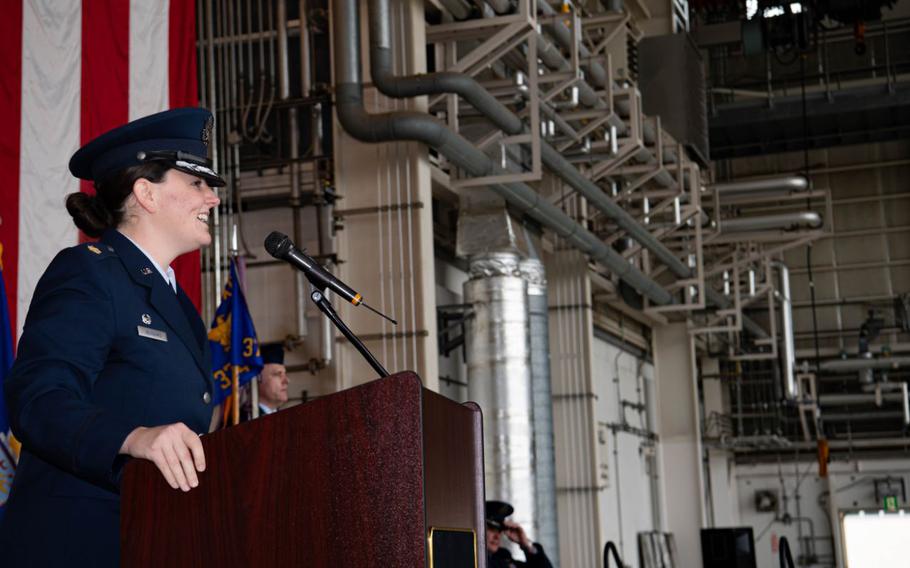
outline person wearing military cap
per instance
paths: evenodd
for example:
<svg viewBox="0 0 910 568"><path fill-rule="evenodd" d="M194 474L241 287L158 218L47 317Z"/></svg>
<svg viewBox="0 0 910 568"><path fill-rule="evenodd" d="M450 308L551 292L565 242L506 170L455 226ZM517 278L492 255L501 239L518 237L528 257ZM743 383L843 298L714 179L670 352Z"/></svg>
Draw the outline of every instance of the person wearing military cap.
<svg viewBox="0 0 910 568"><path fill-rule="evenodd" d="M117 566L119 562L119 484L124 464L131 458L151 459L171 487L185 491L197 486L206 461L198 435L207 432L213 415L211 396L213 386L205 327L192 303L177 283L170 265L177 256L211 244L208 215L220 202L212 188L225 185L206 156L211 133L212 115L204 109L190 108L160 112L114 129L87 143L73 155L68 168L75 177L94 182L95 193L72 193L65 204L77 227L96 241L64 249L55 257L35 287L13 367L4 385L12 431L23 444L19 463L0 528L0 544L5 566Z"/></svg>
<svg viewBox="0 0 910 568"><path fill-rule="evenodd" d="M516 568L520 567L539 568L553 568L541 545L530 540L521 525L507 518L513 514L514 509L510 504L500 501L486 501L485 507L487 568ZM524 562L513 559L509 550L502 546L501 538L503 534L510 540L516 543L524 553L526 558Z"/></svg>
<svg viewBox="0 0 910 568"><path fill-rule="evenodd" d="M258 379L257 387L259 416L271 414L278 411L288 400L288 380L286 368L284 364L284 349L281 343L263 344L260 349L264 365ZM242 420L246 421L253 417L248 404L243 410Z"/></svg>

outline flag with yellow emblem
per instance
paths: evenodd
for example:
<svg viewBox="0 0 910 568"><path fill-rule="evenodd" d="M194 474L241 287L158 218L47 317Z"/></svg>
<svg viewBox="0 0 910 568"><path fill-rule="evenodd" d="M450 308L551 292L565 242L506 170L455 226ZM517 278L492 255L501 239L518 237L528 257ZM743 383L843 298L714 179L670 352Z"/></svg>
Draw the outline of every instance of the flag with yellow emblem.
<svg viewBox="0 0 910 568"><path fill-rule="evenodd" d="M11 433L6 405L3 393L3 383L13 363L13 346L7 299L3 280L2 259L2 245L0 245L0 518L2 518L5 509L5 505L11 488L16 466L19 445Z"/></svg>
<svg viewBox="0 0 910 568"><path fill-rule="evenodd" d="M232 259L230 266L230 273L222 294L222 300L216 311L208 337L211 346L213 375L215 386L212 401L218 405L233 394L235 402L237 393L233 390L247 383L260 373L263 365L255 329L237 275L236 262ZM236 386L234 380L237 376Z"/></svg>

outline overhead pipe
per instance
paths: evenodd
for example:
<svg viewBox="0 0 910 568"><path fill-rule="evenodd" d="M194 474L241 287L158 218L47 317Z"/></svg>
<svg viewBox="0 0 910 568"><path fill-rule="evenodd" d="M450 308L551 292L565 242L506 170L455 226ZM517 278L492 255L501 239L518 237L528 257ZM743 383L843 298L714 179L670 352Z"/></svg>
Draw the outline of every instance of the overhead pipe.
<svg viewBox="0 0 910 568"><path fill-rule="evenodd" d="M776 262L772 265L778 270L779 280L778 296L781 306L782 331L783 335L783 347L781 354L783 365L783 376L786 399L792 401L798 399L799 391L795 375L795 343L792 304L792 299L788 267L783 262Z"/></svg>
<svg viewBox="0 0 910 568"><path fill-rule="evenodd" d="M392 65L390 13L389 0L371 0L369 4L371 37L370 44L371 77L375 86L386 95L394 97L408 97L436 94L458 94L486 116L499 128L511 136L525 132L523 122L485 89L472 77L460 73L444 72L407 76L395 76ZM593 205L611 219L663 263L679 278L691 278L693 274L690 268L615 202L599 187L583 175L546 141L541 141L541 161L564 181L578 191ZM537 193L524 183L490 187L501 194L504 187L508 193L502 195L509 201L540 203L539 207L552 209L545 217L564 216L561 211L540 199ZM619 256L596 237L582 229L586 235L577 246L595 258L601 259ZM541 56L545 63L557 66L568 65L562 55L541 36L538 43L545 46ZM721 308L729 308L733 302L709 288L707 292L709 302ZM766 338L768 333L751 319L743 316L743 324L755 337ZM631 265L623 259L622 265L616 266L614 261L603 261L621 277ZM359 64L356 38L346 37L348 53L355 53ZM566 218L555 231L559 234L577 223ZM363 115L354 120L355 126L362 125ZM540 2L539 6L546 14L548 5ZM649 295L656 304L664 304L670 301L657 300ZM626 281L642 293L641 284L637 285ZM548 221L537 219L543 223L549 226ZM340 61L348 67L350 62ZM339 119L343 112L339 106ZM356 77L359 83L359 66Z"/></svg>
<svg viewBox="0 0 910 568"><path fill-rule="evenodd" d="M752 196L757 195L800 192L809 190L809 180L803 176L786 176L782 177L755 179L748 179L714 184L706 188L719 194L722 198L748 195Z"/></svg>
<svg viewBox="0 0 910 568"><path fill-rule="evenodd" d="M840 393L820 394L817 399L819 405L825 406L863 404L876 404L879 402L904 402L904 394L895 392L893 393L882 393L878 395L875 393ZM903 386L907 383L901 383Z"/></svg>
<svg viewBox="0 0 910 568"><path fill-rule="evenodd" d="M360 21L357 0L340 0L335 3L334 34L336 82L336 108L339 120L346 131L359 140L367 142L379 142L399 140L411 140L424 143L434 148L456 165L474 176L485 176L498 170L494 162L465 139L444 126L441 122L425 114L404 111L376 114L369 113L364 109L360 65ZM672 295L594 235L568 216L526 184L521 183L491 184L491 189L512 205L547 227L575 248L608 266L615 274L656 304L661 305L673 303Z"/></svg>
<svg viewBox="0 0 910 568"><path fill-rule="evenodd" d="M468 19L471 14L471 7L463 0L440 0L440 4L448 10L456 21L460 21Z"/></svg>
<svg viewBox="0 0 910 568"><path fill-rule="evenodd" d="M842 413L821 413L822 421L835 422L870 421L881 420L905 419L905 413L901 411L874 411L872 412Z"/></svg>
<svg viewBox="0 0 910 568"><path fill-rule="evenodd" d="M900 356L898 357L864 358L844 359L839 359L822 361L819 366L819 371L827 373L852 373L864 370L872 369L877 370L895 370L910 365L910 356Z"/></svg>
<svg viewBox="0 0 910 568"><path fill-rule="evenodd" d="M721 234L770 230L792 230L802 228L816 229L822 227L822 220L819 214L813 211L804 211L806 212L776 214L776 215L746 217L728 219L721 219L720 224L720 230Z"/></svg>

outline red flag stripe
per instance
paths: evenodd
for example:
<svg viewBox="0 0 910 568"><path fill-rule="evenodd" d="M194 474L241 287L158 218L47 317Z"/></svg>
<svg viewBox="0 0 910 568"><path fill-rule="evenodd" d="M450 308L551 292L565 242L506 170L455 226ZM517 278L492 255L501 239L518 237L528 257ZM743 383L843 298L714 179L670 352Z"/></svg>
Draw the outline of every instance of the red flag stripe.
<svg viewBox="0 0 910 568"><path fill-rule="evenodd" d="M80 144L84 144L107 131L128 122L129 86L129 3L118 0L82 0L82 43ZM80 185L81 191L94 194L94 188L90 181L82 181ZM85 235L80 232L80 241L86 240Z"/></svg>
<svg viewBox="0 0 910 568"><path fill-rule="evenodd" d="M17 330L17 291L19 244L19 190L20 168L21 83L22 71L22 24L23 16L21 0L13 0L4 4L4 13L0 21L0 98L3 102L0 106L0 169L5 177L0 196L0 245L2 249L3 275L6 288L12 330Z"/></svg>
<svg viewBox="0 0 910 568"><path fill-rule="evenodd" d="M169 108L194 107L198 105L196 48L195 43L196 25L195 0L170 0L169 13ZM201 288L200 253L196 251L179 257L173 265L178 281L198 310L201 306Z"/></svg>

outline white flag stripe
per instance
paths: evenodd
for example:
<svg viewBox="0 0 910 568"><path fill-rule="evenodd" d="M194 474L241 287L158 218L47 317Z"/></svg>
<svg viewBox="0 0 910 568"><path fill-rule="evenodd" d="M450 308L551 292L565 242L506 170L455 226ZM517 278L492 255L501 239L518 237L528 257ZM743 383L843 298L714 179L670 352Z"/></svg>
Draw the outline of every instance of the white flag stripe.
<svg viewBox="0 0 910 568"><path fill-rule="evenodd" d="M79 190L79 183L68 171L68 160L80 144L81 42L81 1L63 2L52 0L26 0L23 6L23 35L20 158L19 263L18 271L17 336L21 334L27 309L38 280L59 249L78 243L78 233L63 204L66 195Z"/></svg>
<svg viewBox="0 0 910 568"><path fill-rule="evenodd" d="M170 108L169 107L169 18L170 2L166 0L157 1L139 0L130 0L129 91L129 121Z"/></svg>

